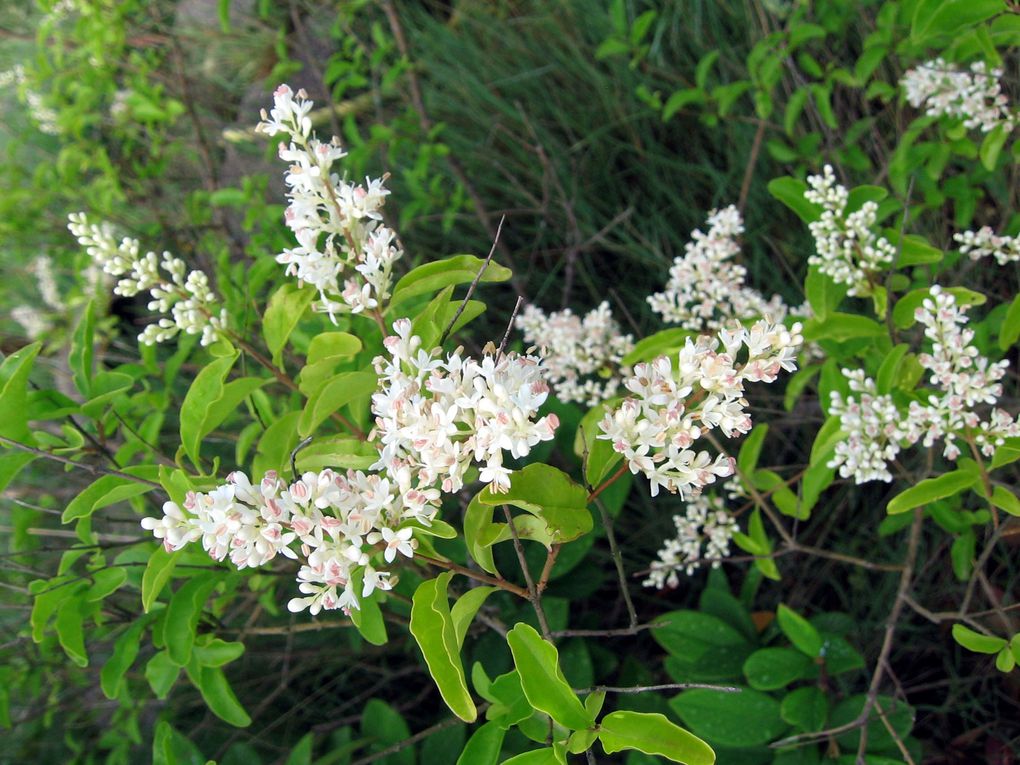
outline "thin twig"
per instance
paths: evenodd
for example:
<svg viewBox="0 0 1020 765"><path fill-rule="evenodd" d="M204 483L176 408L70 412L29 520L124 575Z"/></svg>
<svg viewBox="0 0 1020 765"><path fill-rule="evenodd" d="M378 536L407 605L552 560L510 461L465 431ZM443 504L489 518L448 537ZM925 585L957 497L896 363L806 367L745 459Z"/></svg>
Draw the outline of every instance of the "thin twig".
<svg viewBox="0 0 1020 765"><path fill-rule="evenodd" d="M612 521L602 502L596 502L607 538L617 574L621 592L629 616L629 629L636 632L638 621L636 611L629 593L621 553L615 537Z"/></svg>
<svg viewBox="0 0 1020 765"><path fill-rule="evenodd" d="M110 469L75 461L22 443L4 436L0 436L0 443L31 454L80 469L95 475L111 475L139 483L145 484L155 488L162 488L160 483L126 473L119 470Z"/></svg>
<svg viewBox="0 0 1020 765"><path fill-rule="evenodd" d="M522 296L518 296L517 301L509 319L506 330L495 354L495 361L498 362L508 342L516 318L524 299Z"/></svg>
<svg viewBox="0 0 1020 765"><path fill-rule="evenodd" d="M548 551L546 561L536 586L537 591L540 596L543 593L547 586L553 568L557 559L561 546L560 544L553 544Z"/></svg>
<svg viewBox="0 0 1020 765"><path fill-rule="evenodd" d="M416 552L414 558L435 566L461 574L471 579L503 589L525 599L530 599L530 593L525 589L503 579L489 576L452 562L433 558Z"/></svg>
<svg viewBox="0 0 1020 765"><path fill-rule="evenodd" d="M652 623L636 625L632 627L613 629L570 629L555 631L551 633L554 638L585 637L627 637L632 636L642 631L667 626L668 622L654 622Z"/></svg>
<svg viewBox="0 0 1020 765"><path fill-rule="evenodd" d="M457 718L449 718L441 722L433 725L406 739L370 755L354 761L351 765L369 765L391 754L397 753L434 734L458 724L462 722ZM479 711L487 707L486 703Z"/></svg>
<svg viewBox="0 0 1020 765"><path fill-rule="evenodd" d="M502 505L504 513L513 540L514 548L526 582L528 595L537 616L542 633L546 640L552 643L552 638L544 611L541 604L541 595L537 589L529 569L522 545L511 513L507 505Z"/></svg>
<svg viewBox="0 0 1020 765"><path fill-rule="evenodd" d="M470 285L465 296L461 302L456 312L442 334L438 344L442 346L466 307L472 296L475 289L482 278L492 259L496 249L505 219L504 215L499 222L493 242L488 254Z"/></svg>
<svg viewBox="0 0 1020 765"><path fill-rule="evenodd" d="M575 690L575 693L584 694L595 692L626 694L634 694L647 692L671 690L705 689L728 693L739 693L743 690L739 687L697 683L670 683L644 686L616 687L612 686L595 686L587 689Z"/></svg>

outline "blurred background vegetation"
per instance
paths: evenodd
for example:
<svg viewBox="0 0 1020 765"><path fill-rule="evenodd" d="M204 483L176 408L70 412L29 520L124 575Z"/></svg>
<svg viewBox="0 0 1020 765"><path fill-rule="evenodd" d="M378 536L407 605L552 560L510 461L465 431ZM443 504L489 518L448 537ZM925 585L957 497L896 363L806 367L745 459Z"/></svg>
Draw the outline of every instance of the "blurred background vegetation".
<svg viewBox="0 0 1020 765"><path fill-rule="evenodd" d="M332 3L313 0L43 0L37 7L10 0L0 6L0 178L0 344L6 354L26 344L25 305L50 349L62 348L87 298L107 291L79 275L87 264L66 229L67 214L82 209L156 248L171 250L247 297L262 295L279 268L272 258L287 245L279 161L251 129L277 82L305 88L318 105L317 130L342 136L350 176L391 174L387 211L413 264L452 253L486 254L504 217L496 257L515 271L512 287L486 290L489 311L466 341L478 345L501 337L517 294L546 308L586 311L606 299L636 337L656 327L643 298L663 285L669 265L711 208L739 202L747 223L742 260L755 287L797 305L811 245L807 231L765 188L768 179L834 163L858 182L886 184L904 116L895 95L877 89L866 98L828 78L834 62L855 60L876 29L878 2L816 2L809 14L829 34L803 57L778 75L775 110L755 110L756 80L745 61L761 40L783 29L796 6L784 0L617 0L390 0ZM157 719L169 719L204 755L223 763L286 762L306 733L313 733L317 763L344 763L391 743L372 731L422 731L443 718L442 705L407 636L368 650L351 631L279 613L273 595L240 600L216 627L245 641L247 653L229 669L233 686L256 722L250 729L231 729L209 714L194 688L177 686L166 700L109 701L97 691L101 659L85 669L70 665L52 636L34 643L28 633L28 582L53 575L73 538L56 515L84 484L79 476L36 462L0 499L3 587L0 591L0 762L146 762ZM948 649L947 629L914 617L905 620L889 665L917 714L913 734L929 763L1015 762L1020 724L1016 675L997 674L983 658ZM713 573L715 588L742 592L757 612L770 612L780 600L808 612L844 612L849 640L872 666L897 578L818 559L785 560L783 583L765 583L740 567ZM697 607L705 574L676 590L648 591L637 586L680 505L633 492L622 509L619 534L642 622L668 610ZM884 487L855 490L833 489L797 534L812 543L878 560L897 560L903 537L855 534L882 521ZM562 644L563 668L576 688L599 682L634 684L661 680L663 649L646 634L604 645ZM607 610L623 619L606 546L599 539L572 575L554 580L547 593L576 627L605 624ZM910 184L914 202L945 211L945 225L921 232L946 245L950 226L996 220L1015 207L1016 178L987 176L980 199L950 181ZM823 414L810 401L790 412L768 397L757 403L787 440L762 462L788 474L797 471ZM145 307L120 298L109 303L102 326L107 358L132 359ZM443 763L465 733L454 726L384 763ZM142 539L136 518L121 512L103 520L103 540L111 550ZM960 586L953 571L931 571L917 600L934 608ZM829 91L784 125L785 107L807 78L828 84ZM494 631L471 649L493 675L507 659ZM1007 299L1016 292L1015 272L998 282L974 272L972 280ZM40 286L38 257L48 256L60 299L48 300ZM1016 582L1016 554L995 561L998 582ZM58 352L47 361L57 385L69 376ZM878 61L876 78L896 83L896 63ZM139 609L126 599L106 615L113 620ZM752 753L722 757L720 763L770 761ZM703 94L670 99L687 88Z"/></svg>

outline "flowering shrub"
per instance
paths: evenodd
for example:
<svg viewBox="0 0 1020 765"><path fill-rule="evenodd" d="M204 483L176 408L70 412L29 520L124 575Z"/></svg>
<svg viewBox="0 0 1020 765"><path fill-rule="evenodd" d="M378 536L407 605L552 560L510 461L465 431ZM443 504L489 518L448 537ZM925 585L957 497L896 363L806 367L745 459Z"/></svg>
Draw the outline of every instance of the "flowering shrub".
<svg viewBox="0 0 1020 765"><path fill-rule="evenodd" d="M737 112L756 132L730 204L684 211L700 228L654 241L627 211L585 237L571 196L526 115L527 140L544 175L535 208L556 197L575 229L548 283L564 284L560 306L517 251L538 245L504 241L518 211L498 227L458 156L448 157L455 190L424 182L445 126L431 120L395 4L360 4L337 17L341 26L366 13L375 54L340 56L312 80L336 101L359 82L404 78L422 142L415 169L371 178L358 104L316 104L305 90L277 84L254 132L229 129L224 141L273 140L286 169L279 192L246 178L240 189L208 187L191 200L202 235L192 239L124 218L107 204L70 216L69 230L83 253L70 293L45 253L30 268L39 297L11 313L29 338L0 363L0 486L51 461L93 478L60 501L58 537L74 537L57 564L25 580L32 607L24 635L83 670L99 665L98 686L110 704L109 762L133 762L146 729L156 762L245 761L276 726L274 699L312 707L357 671L369 678L319 721L313 711L271 756L310 764L315 746L327 761L486 765L590 762L919 763L931 731L928 689L910 677L908 624L945 625L918 654L930 664L933 643L951 670L1012 672L1020 654L1007 545L1020 510L1013 488L1020 449L1014 357L1020 323L1012 266L1019 250L1008 184L1018 148L1003 149L1015 125L1000 49L1018 36L1006 4L867 3L868 34L858 36L845 3L762 8L770 21L743 61L711 50L675 88L659 45L673 24L663 7L641 11L615 0L596 57L621 67L658 131L680 120L717 130ZM402 181L415 188L417 210L450 193L439 229L456 230L462 204L492 237L489 254L439 257L417 237L436 217L397 210ZM647 280L602 288L588 258L604 244L604 267L633 240L657 256ZM143 120L138 91L118 90L105 100L117 132ZM78 130L57 93L43 126L69 141ZM203 737L205 708L226 725L256 732L238 747L231 732ZM287 641L271 663L250 647L263 636ZM276 671L283 673L260 701L245 681ZM184 112L169 105L152 127L153 142ZM315 680L290 672L296 655L310 656ZM579 269L592 284L590 300L571 293ZM74 329L61 339L55 314L74 315ZM178 255L142 250L162 236ZM4 667L18 688L41 682ZM145 706L153 695L163 703L158 724ZM145 327L124 333L118 310ZM402 714L432 723L412 734ZM204 722L187 735L199 696ZM6 687L0 694L0 723L9 723ZM73 4L47 13L89 17ZM295 645L319 629L329 642ZM48 508L17 495L35 513Z"/></svg>

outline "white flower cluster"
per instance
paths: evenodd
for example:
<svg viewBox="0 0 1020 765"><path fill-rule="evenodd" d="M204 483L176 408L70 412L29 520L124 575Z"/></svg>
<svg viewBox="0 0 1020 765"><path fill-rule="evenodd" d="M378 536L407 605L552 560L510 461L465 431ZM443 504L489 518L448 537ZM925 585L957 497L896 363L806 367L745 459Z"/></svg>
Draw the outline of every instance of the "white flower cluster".
<svg viewBox="0 0 1020 765"><path fill-rule="evenodd" d="M766 316L775 321L782 321L789 312L779 295L767 300L757 291L745 285L746 269L731 259L741 251L737 239L744 229L741 216L736 207L731 205L720 210L713 210L707 220L709 228L707 234L695 229L685 247L685 254L674 259L665 290L647 297L652 310L662 315L664 321L695 331L719 329L733 320L744 320Z"/></svg>
<svg viewBox="0 0 1020 765"><path fill-rule="evenodd" d="M310 114L313 104L302 90L296 94L285 84L274 91L274 106L270 113L262 112L262 121L255 129L270 136L283 132L290 140L279 145L279 157L292 164L285 177L290 203L285 214L286 223L294 233L298 246L277 256L277 261L287 266L287 273L316 288L321 296L318 308L334 316L336 312L347 311L354 313L378 310L390 296L393 263L402 256L394 232L382 224L381 209L389 192L384 186L384 179L367 179L363 185L350 184L332 171L333 162L347 155L336 136L327 144L313 137Z"/></svg>
<svg viewBox="0 0 1020 765"><path fill-rule="evenodd" d="M689 576L706 561L711 561L712 568L719 568L721 559L730 556L730 540L738 530L738 524L726 510L722 497L701 495L693 498L688 504L685 513L672 516L677 532L676 537L665 541L663 548L658 551L658 560L651 562L648 578L643 582L643 586L661 589L667 586L673 588L678 587L681 570Z"/></svg>
<svg viewBox="0 0 1020 765"><path fill-rule="evenodd" d="M995 407L1002 392L1001 381L1008 367L1008 361L990 362L972 343L975 333L967 327L966 306L958 305L953 295L936 285L915 313L917 321L925 327L925 338L931 341L931 352L918 355L918 362L931 373L930 382L940 392L928 394L926 405L912 400L906 417L900 413L889 395L877 395L874 381L865 377L863 371L844 370L852 390L860 394L859 400L834 393L830 412L839 416L848 440L837 445L830 467L839 467L841 475L862 483L873 480L892 481L887 465L903 448L919 442L926 448L932 448L941 438L944 458L955 461L961 453L961 444L971 439L984 455L990 457L1006 438L1020 436L1020 422L1003 409ZM975 409L983 405L994 407L984 419Z"/></svg>
<svg viewBox="0 0 1020 765"><path fill-rule="evenodd" d="M0 87L5 87L13 84L19 86L20 93L28 109L29 116L36 124L40 132L49 135L59 135L60 131L57 121L58 117L57 112L46 105L44 97L39 93L26 86L27 76L24 68L20 63L10 69L0 72Z"/></svg>
<svg viewBox="0 0 1020 765"><path fill-rule="evenodd" d="M908 438L930 448L938 438L944 441L944 457L954 461L961 452L958 441L971 434L985 456L991 456L1007 437L1020 436L1020 424L1004 410L995 407L985 421L973 409L982 404L994 407L1002 393L1001 381L1008 367L1008 361L990 362L972 343L975 332L967 327L966 305L957 305L954 296L936 285L931 288L931 294L915 312L915 317L925 328L925 335L932 343L931 354L919 354L918 361L931 372L930 383L941 389L941 395L929 395L927 407L912 401L910 409Z"/></svg>
<svg viewBox="0 0 1020 765"><path fill-rule="evenodd" d="M611 313L608 302L604 302L581 318L568 309L548 314L535 305L528 305L516 321L516 326L523 331L525 343L539 346L546 377L553 386L557 399L566 402L575 401L591 407L616 395L620 381L620 373L627 374L629 370L621 369L622 358L633 349L633 336L623 334Z"/></svg>
<svg viewBox="0 0 1020 765"><path fill-rule="evenodd" d="M983 257L993 257L999 265L1020 261L1020 237L1013 237L995 234L990 227L986 226L976 231L966 231L954 235L954 240L960 243L960 253L969 255L972 260L977 260Z"/></svg>
<svg viewBox="0 0 1020 765"><path fill-rule="evenodd" d="M34 275L42 304L25 304L14 307L10 313L11 318L22 326L28 339L35 340L54 327L49 311L64 311L67 307L60 293L53 271L53 265L50 257L44 255L38 257L29 265L28 270Z"/></svg>
<svg viewBox="0 0 1020 765"><path fill-rule="evenodd" d="M313 615L323 610L360 608L359 598L369 597L375 589L388 590L396 583L396 575L375 566L392 563L398 554L411 558L418 541L412 538L414 523L429 523L438 507L422 502L418 493L411 489L409 473L403 484L353 470L343 475L328 470L309 472L288 486L272 471L255 486L243 472L230 473L225 484L208 493L188 493L183 508L173 502L164 503L162 518L147 517L140 522L171 552L200 539L205 550L216 560L228 559L239 569L262 566L281 554L302 562L297 578L303 596L290 600L287 607L294 612L308 608ZM361 589L356 591L354 582L360 574Z"/></svg>
<svg viewBox="0 0 1020 765"><path fill-rule="evenodd" d="M841 427L847 439L836 444L833 458L827 465L831 468L839 468L840 475L845 478L853 477L856 483L878 480L890 482L894 479L887 464L896 458L907 435L902 428L902 417L890 395L877 393L875 380L866 377L864 371L844 369L842 374L849 379L849 387L857 396L850 395L844 398L838 390L831 393L830 415L840 417Z"/></svg>
<svg viewBox="0 0 1020 765"><path fill-rule="evenodd" d="M119 279L113 290L115 294L129 298L147 290L152 298L147 309L167 315L150 325L137 337L141 343L151 345L171 339L180 331L193 335L200 334L202 346L212 344L226 328L228 319L226 308L219 307L206 273L195 270L188 272L184 261L164 251L161 259L152 251L142 254L138 240L126 237L118 241L110 224L91 224L83 212L69 215L69 229L95 263L106 273Z"/></svg>
<svg viewBox="0 0 1020 765"><path fill-rule="evenodd" d="M374 359L382 386L372 399L372 410L376 417L376 435L381 443L380 460L371 468L386 470L389 475L409 470L417 476L419 490L430 497L439 495L434 487L437 483L443 492L456 492L463 486L466 471L473 462L482 465L480 479L496 492L508 490L511 471L502 464L506 450L515 458L524 458L537 443L552 439L559 420L554 413L535 420L536 412L548 397L549 387L543 379L539 358L513 354L485 355L480 362L454 351L444 359L422 349L420 338L411 334L411 321L402 318L393 324L394 334L383 340L389 355Z"/></svg>
<svg viewBox="0 0 1020 765"><path fill-rule="evenodd" d="M849 194L845 187L837 183L832 166L826 165L822 175L807 176L809 188L804 195L807 200L824 208L820 219L808 224L815 241L816 254L809 257L809 264L818 266L821 272L830 276L835 282L849 286L848 295L867 297L872 293L872 275L891 264L895 257L895 249L889 241L873 232L873 228L877 220L877 204L872 201L865 202L860 209L848 214L846 210Z"/></svg>
<svg viewBox="0 0 1020 765"><path fill-rule="evenodd" d="M1002 93L999 80L1004 72L1000 69L989 70L984 61L972 63L968 72L939 58L925 63L906 72L901 81L909 103L916 108L925 105L927 115L935 117L947 116L962 119L965 127L971 129L979 127L983 132L989 132L1001 125L1008 131L1015 127L1018 117L1011 112L1006 95Z"/></svg>
<svg viewBox="0 0 1020 765"><path fill-rule="evenodd" d="M774 382L781 370L795 371L796 356L802 343L800 323L788 328L762 319L749 329L719 330L717 337L702 335L695 341L689 340L675 359L666 356L635 366L634 374L623 382L632 395L600 422L600 439L610 440L616 452L623 454L631 473L646 475L651 485L651 494L655 497L660 487L683 496L697 497L704 486L733 473L732 459L719 454L713 459L707 451L691 448L705 432L717 428L728 437L749 432L752 426L744 393L744 382ZM738 357L746 354L746 360L738 363Z"/></svg>

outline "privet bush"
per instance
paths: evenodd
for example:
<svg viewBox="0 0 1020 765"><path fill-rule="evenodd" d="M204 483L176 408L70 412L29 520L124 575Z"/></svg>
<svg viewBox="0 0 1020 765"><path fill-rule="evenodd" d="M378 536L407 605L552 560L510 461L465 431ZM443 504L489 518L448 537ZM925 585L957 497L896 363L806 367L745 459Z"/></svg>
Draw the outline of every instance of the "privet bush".
<svg viewBox="0 0 1020 765"><path fill-rule="evenodd" d="M258 253L192 257L128 235L106 216L74 211L67 226L85 254L74 301L61 301L45 258L33 266L43 304L76 314L68 337L29 302L14 316L36 340L7 355L0 369L0 486L49 460L95 477L58 511L73 538L55 570L30 582L30 637L81 667L98 664L108 730L76 754L80 761L132 762L150 743L157 762L252 761L259 753L218 735L218 751L200 751L193 714L163 704L158 720L146 706L191 685L207 711L231 727L246 728L285 690L293 636L318 628L338 635L332 648L384 677L356 694L348 718L322 720L276 753L290 762L463 763L673 762L691 763L921 763L927 756L915 731L916 709L891 661L908 618L945 626L941 651L1010 674L1020 654L1011 593L1015 572L1000 560L1020 510L1012 485L1020 449L1012 352L1020 336L1012 178L1018 142L1006 148L1017 120L1004 73L1020 33L1020 20L1003 1L910 0L863 5L871 26L862 37L850 3L759 7L769 29L740 62L708 52L689 73L667 68L662 45L673 9L608 4L608 31L592 55L636 70L638 98L657 119L716 125L740 117L758 125L746 171L725 204L710 205L652 294L575 309L519 299L509 312L486 311L485 299L519 283L503 253L513 216L496 227L490 252L439 257L411 252L387 203L389 179L351 173L344 137L328 139L308 93L278 84L257 126L284 162L287 236L255 235ZM798 566L816 558L893 584L874 633L862 642L856 614L814 605L797 592ZM759 184L771 194L769 217L800 221L784 230L802 290L753 278L744 252L746 200ZM422 131L431 128L396 8L383 1L375 30L379 63L396 48ZM244 693L258 660L238 662L256 634L288 636L281 684L261 697ZM814 519L861 498L884 508L881 522L853 522L851 551L802 532ZM634 501L673 521L641 569L618 531L632 530ZM111 351L111 299L140 298L148 317L129 358ZM250 179L245 189L212 189L200 198L259 216L275 212ZM8 712L9 690L43 698L45 678L12 661L0 716L6 725L28 724ZM443 700L435 723L412 733L393 701ZM351 59L328 69L336 98L359 84L360 48L350 42ZM454 156L450 210L477 194ZM72 385L49 388L45 358L65 358ZM389 683L420 668L428 679L417 698ZM790 174L764 179L755 171L762 148ZM437 143L423 143L419 175L428 178ZM688 609L671 608L675 592L689 596ZM393 645L410 670L390 667ZM631 657L614 646L645 646ZM655 322L646 333L632 313Z"/></svg>

